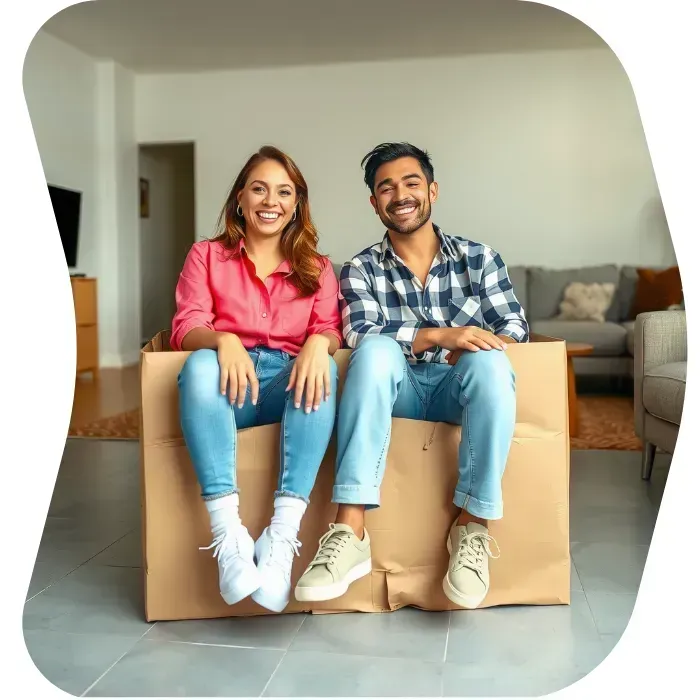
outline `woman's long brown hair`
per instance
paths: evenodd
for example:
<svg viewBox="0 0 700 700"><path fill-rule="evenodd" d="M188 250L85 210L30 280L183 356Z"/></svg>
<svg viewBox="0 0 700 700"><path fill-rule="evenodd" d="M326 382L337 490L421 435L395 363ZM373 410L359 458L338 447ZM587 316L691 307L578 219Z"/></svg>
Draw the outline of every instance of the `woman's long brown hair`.
<svg viewBox="0 0 700 700"><path fill-rule="evenodd" d="M302 297L311 296L320 288L319 278L322 269L323 257L317 252L318 234L311 217L308 195L308 186L300 170L291 158L285 153L273 146L263 146L254 154L248 160L234 182L218 220L217 233L212 240L221 243L229 250L235 249L241 239L245 239L245 219L237 213L238 203L238 194L243 190L253 169L266 160L274 160L284 167L295 186L297 198L296 218L287 225L282 234L281 245L284 256L290 262L291 272L289 280L298 291Z"/></svg>

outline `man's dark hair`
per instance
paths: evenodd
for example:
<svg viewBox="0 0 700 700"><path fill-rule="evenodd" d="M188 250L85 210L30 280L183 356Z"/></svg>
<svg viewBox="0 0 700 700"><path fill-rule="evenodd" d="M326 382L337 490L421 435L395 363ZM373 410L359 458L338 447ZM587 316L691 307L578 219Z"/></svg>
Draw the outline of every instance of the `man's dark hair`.
<svg viewBox="0 0 700 700"><path fill-rule="evenodd" d="M434 172L432 163L428 152L420 149L410 143L403 142L399 143L383 143L377 146L362 159L361 166L365 169L364 181L374 195L374 185L377 171L382 165L404 157L413 157L418 161L429 185L434 181Z"/></svg>

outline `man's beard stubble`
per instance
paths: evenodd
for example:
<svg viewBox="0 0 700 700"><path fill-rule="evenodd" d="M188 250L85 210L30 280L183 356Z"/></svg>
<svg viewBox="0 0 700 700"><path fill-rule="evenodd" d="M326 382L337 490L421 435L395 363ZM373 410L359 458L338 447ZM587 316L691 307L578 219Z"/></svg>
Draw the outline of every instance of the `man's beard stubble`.
<svg viewBox="0 0 700 700"><path fill-rule="evenodd" d="M416 219L402 223L394 221L390 216L383 212L379 214L380 219L385 227L390 230L399 234L410 235L419 229L430 219L432 212L432 208L430 202L426 201L419 210ZM398 209L404 206L417 203L414 201L405 201L391 206L392 210Z"/></svg>

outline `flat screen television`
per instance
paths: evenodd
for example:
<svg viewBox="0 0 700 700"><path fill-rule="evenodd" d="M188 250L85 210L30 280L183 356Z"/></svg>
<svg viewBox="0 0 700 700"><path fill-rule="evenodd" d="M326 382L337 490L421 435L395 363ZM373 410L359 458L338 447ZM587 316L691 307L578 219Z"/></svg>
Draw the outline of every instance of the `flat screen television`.
<svg viewBox="0 0 700 700"><path fill-rule="evenodd" d="M48 184L49 192L68 268L76 268L77 262L82 195L83 193L54 185Z"/></svg>

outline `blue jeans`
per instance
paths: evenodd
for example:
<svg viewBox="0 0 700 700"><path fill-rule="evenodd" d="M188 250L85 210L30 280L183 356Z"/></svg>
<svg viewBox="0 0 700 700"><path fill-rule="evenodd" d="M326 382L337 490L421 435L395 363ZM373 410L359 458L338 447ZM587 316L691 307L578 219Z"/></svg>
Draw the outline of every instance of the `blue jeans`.
<svg viewBox="0 0 700 700"><path fill-rule="evenodd" d="M458 477L453 503L477 517L491 520L503 517L501 483L515 427L515 377L506 351L494 350L463 353L455 365L432 363L408 364L397 342L387 336L373 335L365 337L352 353L339 409L337 432L338 452L333 499L334 503L362 505L371 508L378 506L390 437L392 417L448 423L463 426L458 458Z"/></svg>
<svg viewBox="0 0 700 700"><path fill-rule="evenodd" d="M187 359L178 378L180 418L183 435L205 500L215 499L238 492L236 477L237 429L281 422L280 453L280 471L276 496L289 496L308 501L334 427L336 411L337 367L330 355L331 396L315 411L305 414L303 400L300 408L294 408L294 391L285 391L295 358L284 352L259 347L249 352L259 381L258 405L251 404L249 387L242 409L230 404L228 396L220 394L220 370L215 350L204 349L193 352Z"/></svg>

